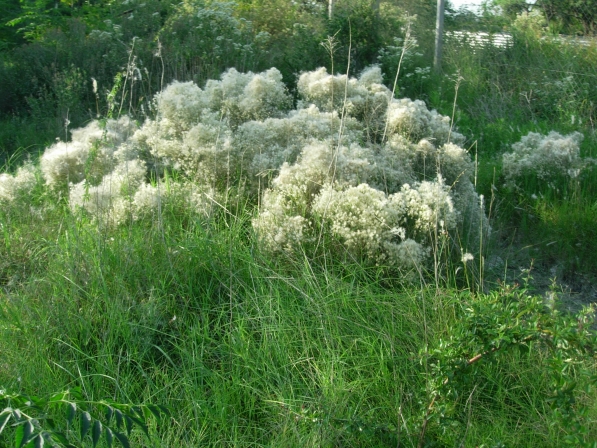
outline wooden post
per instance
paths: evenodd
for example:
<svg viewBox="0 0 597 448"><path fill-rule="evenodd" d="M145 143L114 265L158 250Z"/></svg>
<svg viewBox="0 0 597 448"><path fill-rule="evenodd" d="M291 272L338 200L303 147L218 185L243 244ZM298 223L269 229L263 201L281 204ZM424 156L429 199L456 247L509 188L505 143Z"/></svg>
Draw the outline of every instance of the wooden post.
<svg viewBox="0 0 597 448"><path fill-rule="evenodd" d="M442 47L443 39L444 12L445 6L445 0L437 0L436 32L435 41L434 66L434 70L437 72L441 72Z"/></svg>

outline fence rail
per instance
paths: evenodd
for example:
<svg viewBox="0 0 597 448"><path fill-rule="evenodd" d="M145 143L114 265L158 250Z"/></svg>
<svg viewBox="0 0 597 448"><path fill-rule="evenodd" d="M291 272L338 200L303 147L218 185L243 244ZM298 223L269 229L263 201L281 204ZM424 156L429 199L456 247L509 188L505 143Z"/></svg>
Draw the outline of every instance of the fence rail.
<svg viewBox="0 0 597 448"><path fill-rule="evenodd" d="M486 48L491 46L498 48L508 48L513 44L514 40L512 35L508 33L494 33L480 32L458 31L449 31L445 33L446 41L465 43L469 45L473 48ZM544 40L551 40L559 43L582 46L588 47L589 46L597 45L597 38L591 37L580 37L559 35L561 36L548 36L541 38Z"/></svg>

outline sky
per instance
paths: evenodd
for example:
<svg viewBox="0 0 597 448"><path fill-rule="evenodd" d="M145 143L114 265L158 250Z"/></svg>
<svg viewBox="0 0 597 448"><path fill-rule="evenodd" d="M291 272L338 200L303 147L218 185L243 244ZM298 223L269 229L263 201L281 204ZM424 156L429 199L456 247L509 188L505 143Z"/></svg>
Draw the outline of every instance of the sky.
<svg viewBox="0 0 597 448"><path fill-rule="evenodd" d="M459 9L460 7L465 6L469 9L475 10L480 6L483 1L484 0L451 0L451 3L455 9Z"/></svg>

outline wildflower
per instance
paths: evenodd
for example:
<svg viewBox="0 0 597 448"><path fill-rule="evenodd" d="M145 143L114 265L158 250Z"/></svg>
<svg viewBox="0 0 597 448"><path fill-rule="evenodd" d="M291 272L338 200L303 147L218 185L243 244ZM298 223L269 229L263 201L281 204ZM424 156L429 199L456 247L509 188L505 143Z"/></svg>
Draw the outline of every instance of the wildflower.
<svg viewBox="0 0 597 448"><path fill-rule="evenodd" d="M577 177L589 162L580 158L580 144L584 136L577 132L564 136L552 130L547 136L532 132L522 138L521 141L512 145L512 151L503 155L503 172L508 186L515 188L517 180L526 175L536 175L540 180L551 182L559 176Z"/></svg>
<svg viewBox="0 0 597 448"><path fill-rule="evenodd" d="M466 264L467 262L472 261L474 260L474 256L470 253L467 252L462 255L462 260L461 258L462 263Z"/></svg>
<svg viewBox="0 0 597 448"><path fill-rule="evenodd" d="M13 175L5 173L0 174L0 204L8 204L20 202L25 204L28 202L24 199L31 193L37 182L34 168L32 164L28 163L17 169L19 170Z"/></svg>

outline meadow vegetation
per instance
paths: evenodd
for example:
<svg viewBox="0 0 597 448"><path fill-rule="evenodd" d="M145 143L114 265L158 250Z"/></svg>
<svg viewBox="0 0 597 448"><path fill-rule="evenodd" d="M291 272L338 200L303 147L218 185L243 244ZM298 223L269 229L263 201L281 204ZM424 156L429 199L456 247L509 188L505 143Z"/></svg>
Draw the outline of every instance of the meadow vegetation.
<svg viewBox="0 0 597 448"><path fill-rule="evenodd" d="M43 2L11 9L13 28L0 27L0 113L0 446L287 446L528 447L594 446L597 436L595 307L589 295L571 307L565 285L592 287L591 274L597 272L596 89L597 45L578 45L551 34L553 25L526 11L509 18L487 10L482 18L452 14L446 24L493 31L506 25L512 41L504 48L475 46L465 40L446 40L443 74L430 69L434 1L390 3L338 1L330 18L325 3L270 0L231 3L130 1L48 9ZM538 288L533 276L552 277L549 289Z"/></svg>

